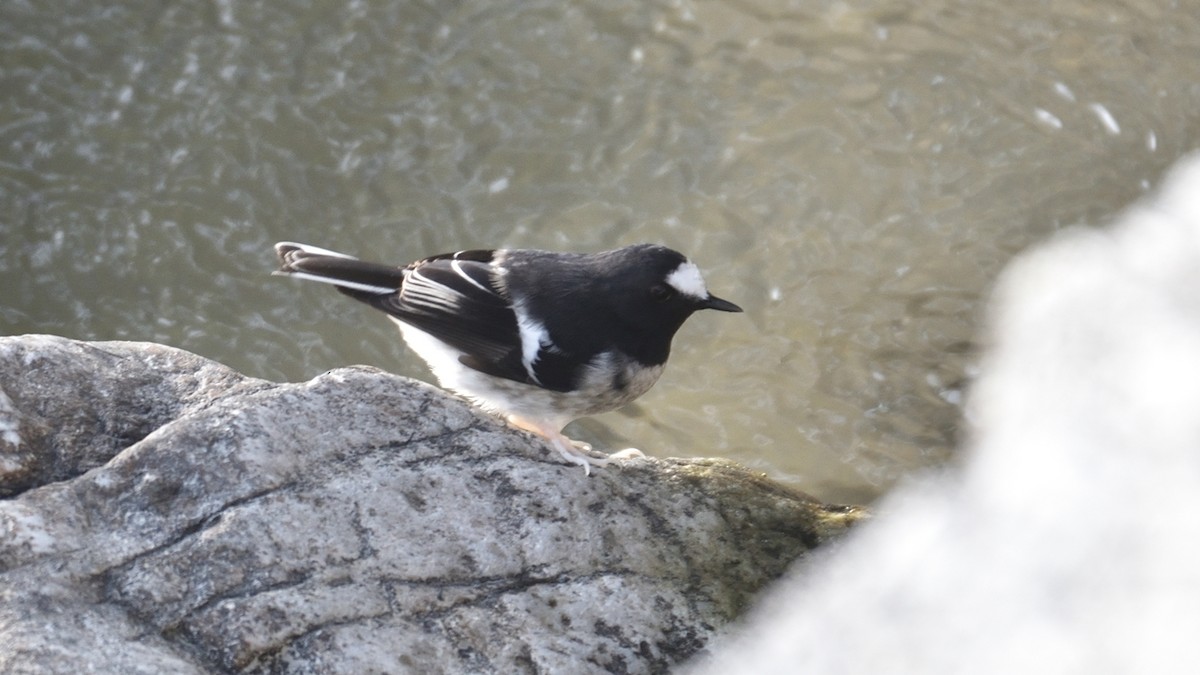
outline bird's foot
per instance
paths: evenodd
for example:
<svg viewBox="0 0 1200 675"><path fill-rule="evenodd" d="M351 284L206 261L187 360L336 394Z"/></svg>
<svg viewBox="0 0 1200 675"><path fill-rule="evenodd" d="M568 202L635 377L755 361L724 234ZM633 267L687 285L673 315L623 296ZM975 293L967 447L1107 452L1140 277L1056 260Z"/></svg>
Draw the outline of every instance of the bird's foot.
<svg viewBox="0 0 1200 675"><path fill-rule="evenodd" d="M603 457L592 456L593 449L591 445L585 442L572 440L547 424L515 416L510 416L506 419L510 424L520 429L534 433L547 439L550 443L568 462L582 466L586 475L590 475L591 467L603 467L614 461L645 457L644 453L634 448L625 449Z"/></svg>

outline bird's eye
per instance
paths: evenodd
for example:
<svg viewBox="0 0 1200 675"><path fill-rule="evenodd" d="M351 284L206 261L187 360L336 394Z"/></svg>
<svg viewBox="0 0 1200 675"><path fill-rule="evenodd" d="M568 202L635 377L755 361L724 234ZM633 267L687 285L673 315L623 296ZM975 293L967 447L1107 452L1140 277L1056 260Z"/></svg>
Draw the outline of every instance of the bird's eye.
<svg viewBox="0 0 1200 675"><path fill-rule="evenodd" d="M656 285L650 288L650 292L652 299L661 303L669 301L674 295L674 291L671 287L664 285Z"/></svg>

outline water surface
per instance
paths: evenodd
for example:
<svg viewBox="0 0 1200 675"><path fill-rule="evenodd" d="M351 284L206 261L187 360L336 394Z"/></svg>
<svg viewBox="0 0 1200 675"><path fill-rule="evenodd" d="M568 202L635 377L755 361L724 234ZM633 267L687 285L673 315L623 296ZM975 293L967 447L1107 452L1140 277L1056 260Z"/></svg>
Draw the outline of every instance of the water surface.
<svg viewBox="0 0 1200 675"><path fill-rule="evenodd" d="M746 307L745 315L701 313L680 331L667 373L654 390L629 409L576 423L571 433L613 447L638 446L652 455L728 456L829 500L868 502L907 473L952 460L989 287L1008 258L1070 224L1101 224L1157 182L1164 169L1200 140L1200 11L1167 0L803 2L341 2L250 3L8 2L0 12L0 333L46 332L77 338L152 340L194 351L260 378L302 380L341 365L363 363L422 378L428 376L383 317L324 288L271 277L273 241L296 239L396 264L441 251L502 246L596 250L642 241L662 242L686 252L704 269L713 291Z"/></svg>

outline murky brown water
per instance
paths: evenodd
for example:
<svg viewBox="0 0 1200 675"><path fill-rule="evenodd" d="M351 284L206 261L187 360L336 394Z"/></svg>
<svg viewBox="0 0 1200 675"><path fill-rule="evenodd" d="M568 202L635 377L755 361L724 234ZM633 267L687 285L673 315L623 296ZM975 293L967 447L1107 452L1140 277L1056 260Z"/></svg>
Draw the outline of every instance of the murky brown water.
<svg viewBox="0 0 1200 675"><path fill-rule="evenodd" d="M867 502L907 472L951 458L986 291L1007 258L1066 224L1102 222L1157 181L1163 169L1200 139L1200 7L1162 0L805 2L440 2L174 3L8 2L0 16L0 333L48 332L79 338L155 340L194 351L259 377L300 380L337 366L363 362L417 377L426 374L385 319L327 289L270 277L273 241L292 238L395 263L458 248L501 246L594 250L641 241L663 242L690 254L706 271L711 289L745 306L745 315L705 313L684 326L664 380L633 409L580 422L573 434L615 446L636 445L655 455L724 455L769 472L829 500Z"/></svg>

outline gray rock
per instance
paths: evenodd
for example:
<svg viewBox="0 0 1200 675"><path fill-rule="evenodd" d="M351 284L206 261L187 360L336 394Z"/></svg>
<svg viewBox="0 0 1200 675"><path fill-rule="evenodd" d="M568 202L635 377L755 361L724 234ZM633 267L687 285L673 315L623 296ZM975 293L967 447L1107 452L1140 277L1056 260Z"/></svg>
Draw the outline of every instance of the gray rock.
<svg viewBox="0 0 1200 675"><path fill-rule="evenodd" d="M70 478L97 466L170 421L206 407L226 393L266 386L265 382L246 378L223 366L189 353L159 345L145 344L132 349L124 343L83 343L47 336L33 335L0 339L0 373L4 374L0 396L0 497L9 496L30 487Z"/></svg>
<svg viewBox="0 0 1200 675"><path fill-rule="evenodd" d="M10 496L0 506L0 672L660 672L703 649L716 630L742 612L756 593L810 549L834 538L864 514L858 508L825 506L724 461L641 459L597 470L589 478L538 440L511 429L427 385L367 368L337 369L303 384L276 384L252 380L189 353L153 344L83 343L43 336L0 338L0 477Z"/></svg>

